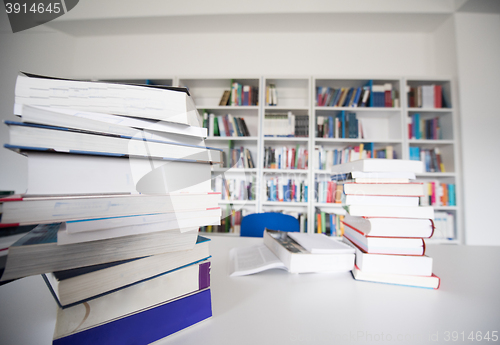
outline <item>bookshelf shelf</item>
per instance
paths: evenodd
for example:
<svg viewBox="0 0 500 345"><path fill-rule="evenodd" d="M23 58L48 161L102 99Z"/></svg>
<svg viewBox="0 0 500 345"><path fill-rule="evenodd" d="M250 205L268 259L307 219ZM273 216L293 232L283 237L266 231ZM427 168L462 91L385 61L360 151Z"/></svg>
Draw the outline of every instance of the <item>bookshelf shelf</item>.
<svg viewBox="0 0 500 345"><path fill-rule="evenodd" d="M216 168L212 168L212 171L215 172L235 173L254 173L258 172L258 169L254 168L255 169L236 168L222 168L218 167Z"/></svg>
<svg viewBox="0 0 500 345"><path fill-rule="evenodd" d="M450 172L426 172L422 173L416 174L417 177L455 177L456 175L456 173Z"/></svg>
<svg viewBox="0 0 500 345"><path fill-rule="evenodd" d="M264 139L263 140L267 142L302 142L307 143L309 140L309 138L301 137L264 137Z"/></svg>
<svg viewBox="0 0 500 345"><path fill-rule="evenodd" d="M201 111L206 110L239 110L237 111L244 110L253 110L258 111L260 107L256 106L197 106L197 109Z"/></svg>
<svg viewBox="0 0 500 345"><path fill-rule="evenodd" d="M426 112L445 113L453 112L454 111L453 108L420 108L410 107L412 108L407 108L407 111L411 113Z"/></svg>
<svg viewBox="0 0 500 345"><path fill-rule="evenodd" d="M296 110L301 111L308 111L309 109L309 107L305 106L288 106L290 107L284 106L266 106L268 105L264 106L264 110L270 110L270 113L272 110L281 111L292 111Z"/></svg>
<svg viewBox="0 0 500 345"><path fill-rule="evenodd" d="M277 169L263 168L262 171L263 173L270 174L308 174L310 170L306 169Z"/></svg>
<svg viewBox="0 0 500 345"><path fill-rule="evenodd" d="M394 151L396 159L410 159L410 148L418 147L426 151L438 148L447 172L428 172L417 174L417 181L456 184L456 206L435 206L436 211L453 214L455 218L455 237L451 240L430 240L429 243L461 243L463 225L460 180L461 182L456 104L450 78L423 77L411 78L384 77L374 78L353 78L325 76L246 76L241 78L227 77L191 77L176 77L171 85L185 86L189 88L199 112L223 116L227 114L245 119L251 136L247 137L208 137L208 145L221 148L228 154L231 147L237 148L244 147L250 150L255 169L231 168L227 173L236 178L244 177L255 184L255 201L224 200L221 206L229 210L243 210L243 216L249 213L271 211L307 214L308 232L314 232L316 210L324 210L334 213L345 212L340 204L322 203L315 202L315 181L330 179L332 167L322 170L315 164L317 150L331 151L356 148L363 144L364 149L389 154ZM384 87L391 97L385 100L389 106L377 106L369 99L365 106L328 106L318 105L318 89L362 88L370 85ZM266 201L266 186L268 181L282 178L307 183L309 202L288 202ZM333 137L318 137L318 120L321 116L325 119L338 117L342 114L355 113L363 132L363 138L348 137L346 127L345 138ZM288 137L266 136L264 130L265 121L273 117L268 115L288 115L289 113L309 123L306 132L309 136ZM270 148L276 151L286 148L308 150L308 169L267 169L269 161L264 159ZM232 81L258 89L258 105L219 105L223 92L231 89ZM443 97L442 108L429 106L410 106L410 96L407 92L408 88L418 88L432 84L441 87ZM409 120L417 114L422 121L438 119L441 140L410 139ZM227 168L213 168L214 173L226 172ZM276 99L269 98L269 89L277 95Z"/></svg>
<svg viewBox="0 0 500 345"><path fill-rule="evenodd" d="M308 205L308 203L304 202L283 202L263 201L262 204L264 206L283 206L302 207L307 207Z"/></svg>
<svg viewBox="0 0 500 345"><path fill-rule="evenodd" d="M255 206L256 205L256 201L254 200L221 200L220 199L219 204L224 205L251 205Z"/></svg>
<svg viewBox="0 0 500 345"><path fill-rule="evenodd" d="M409 144L420 145L452 145L455 143L454 140L437 139L438 140L422 139L410 139L408 140Z"/></svg>
<svg viewBox="0 0 500 345"><path fill-rule="evenodd" d="M257 137L252 136L252 137L239 136L237 137L207 137L206 140L209 141L227 141L231 140L238 141L257 141L260 139Z"/></svg>
<svg viewBox="0 0 500 345"><path fill-rule="evenodd" d="M342 107L322 106L315 106L314 108L315 110L320 112L325 111L337 111L360 112L378 112L376 113L383 112L394 112L396 113L401 112L402 109L398 107L399 108L389 107Z"/></svg>
<svg viewBox="0 0 500 345"><path fill-rule="evenodd" d="M404 141L402 140L389 140L381 139L377 140L369 139L364 139L344 138L314 138L315 142L322 143L365 143L369 142L373 143L394 144L400 144Z"/></svg>

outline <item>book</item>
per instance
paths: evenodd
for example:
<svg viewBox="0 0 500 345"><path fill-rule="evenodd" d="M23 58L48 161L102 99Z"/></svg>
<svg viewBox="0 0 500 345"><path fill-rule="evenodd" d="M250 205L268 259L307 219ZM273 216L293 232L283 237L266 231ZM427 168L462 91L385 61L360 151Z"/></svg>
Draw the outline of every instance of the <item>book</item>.
<svg viewBox="0 0 500 345"><path fill-rule="evenodd" d="M356 265L352 271L353 278L360 281L374 282L390 284L407 286L414 287L434 289L438 289L440 285L440 278L433 274L430 276L408 275L402 274L395 274L377 273L365 272L360 270Z"/></svg>
<svg viewBox="0 0 500 345"><path fill-rule="evenodd" d="M178 219L201 218L206 218L220 216L221 214L221 210L219 206L214 208L204 209L202 208L176 212L166 213L161 213L143 214L124 216L86 219L67 221L65 225L66 231L71 234L85 232L92 232L100 230L115 229L122 229L128 226L151 224L174 221Z"/></svg>
<svg viewBox="0 0 500 345"><path fill-rule="evenodd" d="M369 254L364 252L348 239L344 236L343 241L354 248L356 255L356 266L362 271L369 273L398 274L428 276L432 276L432 269L433 259L427 256L397 255Z"/></svg>
<svg viewBox="0 0 500 345"><path fill-rule="evenodd" d="M413 218L434 219L434 211L433 207L427 206L419 206L415 207L407 206L391 206L369 205L343 205L344 209L352 216L377 217L385 217L408 218Z"/></svg>
<svg viewBox="0 0 500 345"><path fill-rule="evenodd" d="M287 268L283 262L264 244L257 245L246 247L236 247L231 249L229 253L230 266L229 275L233 277L255 274L264 271L271 269L280 269L287 270Z"/></svg>
<svg viewBox="0 0 500 345"><path fill-rule="evenodd" d="M160 132L174 134L191 137L203 138L207 136L207 129L202 127L190 126L173 122L140 118L101 113L90 112L72 109L36 106L21 105L14 107L14 113L22 118L22 122L40 124L84 130L93 132L97 132L134 137L133 136L145 134L147 136L151 136Z"/></svg>
<svg viewBox="0 0 500 345"><path fill-rule="evenodd" d="M264 232L264 243L284 264L289 272L294 273L321 272L335 272L348 271L353 268L354 260L354 252L348 253L343 252L338 254L334 253L322 254L314 254L309 252L294 240L285 232L266 229ZM334 239L329 239L333 241Z"/></svg>
<svg viewBox="0 0 500 345"><path fill-rule="evenodd" d="M5 256L8 252L8 248L27 233L33 229L37 225L28 225L24 226L16 226L0 227L0 256Z"/></svg>
<svg viewBox="0 0 500 345"><path fill-rule="evenodd" d="M192 249L196 243L198 227L181 233L178 229L131 236L127 236L104 240L64 245L57 245L57 236L61 223L40 224L15 243L9 247L9 252L5 269L1 279L3 281L33 275L87 266L169 252Z"/></svg>
<svg viewBox="0 0 500 345"><path fill-rule="evenodd" d="M104 229L99 229L94 231L72 232L67 231L67 227L65 222L62 223L57 235L57 245L63 245L104 240L126 236L130 236L179 229L182 233L187 229L192 229L200 226L213 225L220 225L221 211L220 208L213 210L198 211L194 217L191 212L187 212L164 214L162 221L146 224L130 224L112 228Z"/></svg>
<svg viewBox="0 0 500 345"><path fill-rule="evenodd" d="M312 234L296 232L291 232L287 235L300 245L306 250L312 254L346 254L353 253L352 248L348 248L341 242L332 239L328 237L323 234Z"/></svg>
<svg viewBox="0 0 500 345"><path fill-rule="evenodd" d="M115 155L147 157L154 157L175 160L222 163L222 150L213 148L156 139L146 140L141 136L132 137L105 135L101 133L82 131L67 128L24 123L9 121L4 121L9 127L10 141L6 148L49 150L60 152L91 153Z"/></svg>
<svg viewBox="0 0 500 345"><path fill-rule="evenodd" d="M217 207L220 199L220 193L212 192L187 192L161 195L130 194L114 195L94 195L30 197L15 195L0 199L2 210L0 224L20 224L25 225L29 224L50 223L75 220L143 214L177 212L195 209Z"/></svg>
<svg viewBox="0 0 500 345"><path fill-rule="evenodd" d="M376 237L368 235L358 231L350 226L346 223L343 223L346 225L344 229L344 237L345 237L359 248L365 253L372 254L412 255L425 255L425 242L420 238L387 237Z"/></svg>
<svg viewBox="0 0 500 345"><path fill-rule="evenodd" d="M170 193L174 192L203 191L209 192L211 188L210 181L210 165L202 163L153 159L119 157L96 155L60 153L31 150L21 150L20 153L27 157L28 167L27 195L52 195L129 193L133 194L142 193Z"/></svg>
<svg viewBox="0 0 500 345"><path fill-rule="evenodd" d="M209 259L208 240L199 236L197 243L193 249L156 255L110 263L96 265L44 274L42 276L55 300L61 308L67 308L114 292L154 278L175 272L186 267L195 266L199 270L204 269L195 275L208 276L208 266L205 260ZM175 275L170 275L167 279L174 280Z"/></svg>
<svg viewBox="0 0 500 345"><path fill-rule="evenodd" d="M368 236L385 237L397 237L420 238L429 238L433 236L434 232L434 222L430 219L397 218L366 217L348 215L347 213L343 219L343 223L356 230ZM436 211L434 216L437 217Z"/></svg>
<svg viewBox="0 0 500 345"><path fill-rule="evenodd" d="M341 199L342 204L349 205L369 205L392 206L404 206L415 207L419 206L420 197L416 196L415 197L407 196L389 196L369 195L349 194L351 195L342 194Z"/></svg>
<svg viewBox="0 0 500 345"><path fill-rule="evenodd" d="M363 159L344 163L344 164L333 167L333 173L338 174L347 173L355 171L368 172L407 172L420 173L424 172L422 163L418 161L396 159L398 160L392 160L373 158Z"/></svg>
<svg viewBox="0 0 500 345"><path fill-rule="evenodd" d="M146 345L207 319L212 316L211 295L210 288L173 300L169 300L151 307L138 310L131 314L107 321L85 329L78 328L78 331L65 333L60 332L58 328L58 322L61 323L65 316L58 317L56 323L56 332L54 336L53 345L84 345L92 343L111 344L119 345L130 343L141 345ZM124 304L121 298L118 303L112 305L118 308ZM105 313L112 314L112 308L105 309ZM78 326L77 322L67 326L68 328ZM59 309L62 316L65 310ZM82 321L81 316L78 321Z"/></svg>
<svg viewBox="0 0 500 345"><path fill-rule="evenodd" d="M421 196L425 194L424 185L421 183L416 182L412 183L356 183L347 182L338 184L343 187L343 193L347 195L368 195L391 196L403 196L410 197Z"/></svg>
<svg viewBox="0 0 500 345"><path fill-rule="evenodd" d="M224 91L219 103L219 106L225 106L229 105L230 95L231 97L231 91L229 90L224 90Z"/></svg>
<svg viewBox="0 0 500 345"><path fill-rule="evenodd" d="M136 85L102 82L61 79L24 73L18 75L15 88L15 103L18 107L23 105L38 106L49 106L57 108L63 108L110 114L114 114L168 121L201 127L201 120L191 97L186 88L151 85Z"/></svg>

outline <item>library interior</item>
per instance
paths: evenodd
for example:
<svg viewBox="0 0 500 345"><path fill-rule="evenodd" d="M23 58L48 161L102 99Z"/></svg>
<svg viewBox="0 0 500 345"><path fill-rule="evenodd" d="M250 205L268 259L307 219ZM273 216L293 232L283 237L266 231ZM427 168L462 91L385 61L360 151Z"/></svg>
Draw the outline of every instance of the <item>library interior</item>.
<svg viewBox="0 0 500 345"><path fill-rule="evenodd" d="M494 176L500 169L500 161L491 153L500 143L496 130L500 127L495 92L500 76L500 0L319 0L193 1L189 3L154 0L139 2L128 0L6 1L0 15L0 140L0 344L265 344L398 343L405 344L499 342L500 306L500 231L495 230L500 185Z"/></svg>

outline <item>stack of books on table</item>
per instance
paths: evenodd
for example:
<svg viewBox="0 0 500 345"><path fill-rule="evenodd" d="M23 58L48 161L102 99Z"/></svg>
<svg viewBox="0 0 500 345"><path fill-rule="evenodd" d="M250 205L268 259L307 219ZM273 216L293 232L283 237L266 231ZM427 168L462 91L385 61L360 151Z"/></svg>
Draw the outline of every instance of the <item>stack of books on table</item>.
<svg viewBox="0 0 500 345"><path fill-rule="evenodd" d="M434 231L434 212L432 207L419 205L419 197L424 193L422 183L409 182L415 178L415 174L423 171L423 163L416 161L376 159L364 159L343 164L335 167L334 173L344 174L342 202L347 213L344 219L344 240L356 249L356 265L352 272L355 279L359 280L438 289L440 279L432 273L432 258L425 255L425 238L430 238Z"/></svg>
<svg viewBox="0 0 500 345"><path fill-rule="evenodd" d="M1 280L7 281L41 273L59 306L53 344L123 343L148 344L211 317L209 241L198 235L199 226L220 224L219 193L210 192L211 163L222 163L221 151L203 146L206 129L201 128L199 116L186 89L67 80L22 74L17 79L15 113L21 117L21 122L8 122L10 140L6 147L26 156L28 161L28 188L25 194L8 196L1 199L0 229L32 226L32 230L9 247L6 263Z"/></svg>

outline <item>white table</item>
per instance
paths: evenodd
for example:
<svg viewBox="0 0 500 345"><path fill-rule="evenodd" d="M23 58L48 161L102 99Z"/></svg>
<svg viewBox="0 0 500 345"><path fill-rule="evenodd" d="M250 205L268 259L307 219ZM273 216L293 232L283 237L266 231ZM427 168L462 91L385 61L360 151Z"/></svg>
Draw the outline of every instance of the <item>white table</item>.
<svg viewBox="0 0 500 345"><path fill-rule="evenodd" d="M490 339L494 330L500 333L500 247L453 246L441 245L428 246L427 254L434 258L434 273L442 277L440 290L431 290L355 281L349 273L335 274L290 274L281 270L272 270L250 276L228 277L228 253L231 248L261 243L262 239L218 236L212 236L211 251L213 255L211 277L213 312L212 318L162 340L157 344L201 344L205 345L238 344L311 344L390 343L399 344L456 343L471 342L468 338L472 331L474 337L489 331ZM50 344L55 323L56 305L41 278L36 276L19 280L0 287L0 344ZM500 339L495 342L491 339L480 343L500 343Z"/></svg>

